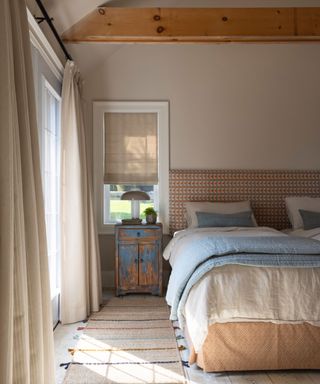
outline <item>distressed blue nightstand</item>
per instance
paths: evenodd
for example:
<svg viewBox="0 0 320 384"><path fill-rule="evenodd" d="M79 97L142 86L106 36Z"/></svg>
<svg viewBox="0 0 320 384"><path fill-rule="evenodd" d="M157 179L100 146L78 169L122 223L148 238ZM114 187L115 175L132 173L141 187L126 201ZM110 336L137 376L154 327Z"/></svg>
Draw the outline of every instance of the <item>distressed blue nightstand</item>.
<svg viewBox="0 0 320 384"><path fill-rule="evenodd" d="M129 293L150 293L154 295L162 295L162 224L158 223L151 225L125 225L119 224L115 226L115 246L116 250L115 269L115 283L117 296Z"/></svg>

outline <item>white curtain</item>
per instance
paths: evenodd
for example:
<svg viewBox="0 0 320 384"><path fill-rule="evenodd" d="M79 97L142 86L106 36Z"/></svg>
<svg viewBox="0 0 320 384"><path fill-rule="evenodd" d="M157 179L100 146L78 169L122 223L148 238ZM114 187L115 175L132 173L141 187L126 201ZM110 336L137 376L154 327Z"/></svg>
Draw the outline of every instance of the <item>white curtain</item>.
<svg viewBox="0 0 320 384"><path fill-rule="evenodd" d="M62 188L61 196L62 222L62 229L61 294L61 323L71 323L85 319L91 312L98 311L101 303L101 272L99 248L93 212L92 193L90 170L87 163L86 142L79 85L80 81L80 76L76 66L72 61L68 61L65 68L62 92L62 109L61 144L62 166L61 170Z"/></svg>
<svg viewBox="0 0 320 384"><path fill-rule="evenodd" d="M0 45L1 49L0 62L0 309L1 313L0 330L0 384L33 384L54 383L54 364L52 323L44 211L40 172L38 137L36 121L34 88L26 7L25 0L0 0Z"/></svg>

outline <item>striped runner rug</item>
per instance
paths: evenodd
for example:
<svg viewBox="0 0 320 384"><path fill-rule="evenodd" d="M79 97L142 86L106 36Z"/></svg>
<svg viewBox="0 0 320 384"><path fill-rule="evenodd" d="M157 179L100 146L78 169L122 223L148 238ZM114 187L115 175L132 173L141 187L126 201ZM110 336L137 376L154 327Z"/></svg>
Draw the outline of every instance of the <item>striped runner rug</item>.
<svg viewBox="0 0 320 384"><path fill-rule="evenodd" d="M169 318L169 309L165 302L164 297L129 295L124 297L109 299L98 313L91 315L87 323L78 329L83 331L75 348L69 350L73 358L67 370L63 384L107 384L111 383L126 384L173 383L187 383L181 361L180 354L172 324Z"/></svg>

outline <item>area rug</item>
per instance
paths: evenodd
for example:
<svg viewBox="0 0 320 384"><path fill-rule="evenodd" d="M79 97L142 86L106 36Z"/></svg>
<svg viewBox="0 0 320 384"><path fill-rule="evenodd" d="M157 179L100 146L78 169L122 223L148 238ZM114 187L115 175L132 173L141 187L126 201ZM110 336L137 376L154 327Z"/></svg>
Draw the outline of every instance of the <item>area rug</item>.
<svg viewBox="0 0 320 384"><path fill-rule="evenodd" d="M171 321L169 319L169 310L163 298L151 296L142 296L137 295L120 298L112 298L107 301L100 312L93 314L85 325L75 348L69 350L73 357L68 367L63 384L107 384L111 383L124 384L147 384L160 383L175 384L187 383L184 373L184 369L180 357L179 348Z"/></svg>

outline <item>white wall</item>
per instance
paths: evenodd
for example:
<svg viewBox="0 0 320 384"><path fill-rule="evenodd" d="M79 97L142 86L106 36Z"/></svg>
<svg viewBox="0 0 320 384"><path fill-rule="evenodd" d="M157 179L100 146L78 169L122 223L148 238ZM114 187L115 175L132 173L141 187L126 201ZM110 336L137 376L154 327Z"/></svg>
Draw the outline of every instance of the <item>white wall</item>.
<svg viewBox="0 0 320 384"><path fill-rule="evenodd" d="M170 100L170 140L171 168L202 168L297 169L320 168L320 44L218 44L212 45L128 45L119 48L91 72L85 75L84 96L88 103L87 121L90 129L92 119L91 104L92 100Z"/></svg>

